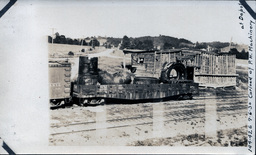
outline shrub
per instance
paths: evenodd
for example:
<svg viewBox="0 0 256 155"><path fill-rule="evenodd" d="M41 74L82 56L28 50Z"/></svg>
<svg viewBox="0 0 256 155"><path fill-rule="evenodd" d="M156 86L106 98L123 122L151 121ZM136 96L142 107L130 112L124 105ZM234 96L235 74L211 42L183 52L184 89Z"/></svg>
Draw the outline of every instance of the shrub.
<svg viewBox="0 0 256 155"><path fill-rule="evenodd" d="M74 54L71 50L68 54L68 55L73 56L74 56Z"/></svg>

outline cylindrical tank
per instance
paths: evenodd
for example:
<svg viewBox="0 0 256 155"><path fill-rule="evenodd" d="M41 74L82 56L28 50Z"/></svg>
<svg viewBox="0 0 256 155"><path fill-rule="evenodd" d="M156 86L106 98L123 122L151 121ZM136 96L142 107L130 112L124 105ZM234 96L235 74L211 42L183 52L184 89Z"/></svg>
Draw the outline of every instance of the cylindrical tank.
<svg viewBox="0 0 256 155"><path fill-rule="evenodd" d="M159 79L152 77L135 77L134 80L134 84L158 84L159 83Z"/></svg>
<svg viewBox="0 0 256 155"><path fill-rule="evenodd" d="M90 59L86 56L80 56L79 59L79 68L77 82L82 85L96 85L98 80L98 58L92 58Z"/></svg>
<svg viewBox="0 0 256 155"><path fill-rule="evenodd" d="M96 85L98 81L98 76L96 75L86 75L78 77L78 83L82 85Z"/></svg>
<svg viewBox="0 0 256 155"><path fill-rule="evenodd" d="M93 74L94 75L98 73L98 58L96 57L92 58L90 60L89 70L90 74Z"/></svg>
<svg viewBox="0 0 256 155"><path fill-rule="evenodd" d="M98 68L98 58L96 57L90 59L86 56L80 56L79 59L79 75L94 74L94 75L97 74Z"/></svg>
<svg viewBox="0 0 256 155"><path fill-rule="evenodd" d="M79 76L82 76L87 74L88 76L89 73L90 61L87 56L80 56L79 59Z"/></svg>

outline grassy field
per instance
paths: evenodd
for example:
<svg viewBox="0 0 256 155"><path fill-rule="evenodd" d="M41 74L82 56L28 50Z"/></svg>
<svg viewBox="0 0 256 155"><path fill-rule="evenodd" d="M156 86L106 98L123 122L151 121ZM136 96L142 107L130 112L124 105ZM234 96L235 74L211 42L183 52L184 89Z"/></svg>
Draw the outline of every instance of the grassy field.
<svg viewBox="0 0 256 155"><path fill-rule="evenodd" d="M87 54L98 53L103 51L107 49L106 48L101 46L99 47L95 47L95 49L94 49L90 46L83 46L75 45L59 44L48 44L49 57L52 57L53 55L61 57L62 56L67 56L70 51L74 53L75 55L78 54ZM81 52L82 50L83 48L85 51L86 52ZM91 52L90 50L91 48Z"/></svg>

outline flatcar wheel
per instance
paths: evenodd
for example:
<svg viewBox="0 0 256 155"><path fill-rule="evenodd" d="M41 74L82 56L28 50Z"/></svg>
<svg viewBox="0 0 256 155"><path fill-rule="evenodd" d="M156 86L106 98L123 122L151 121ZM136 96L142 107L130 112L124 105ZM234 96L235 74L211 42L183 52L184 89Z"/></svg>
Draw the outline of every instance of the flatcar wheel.
<svg viewBox="0 0 256 155"><path fill-rule="evenodd" d="M70 99L68 98L66 98L65 101L66 104L70 103Z"/></svg>
<svg viewBox="0 0 256 155"><path fill-rule="evenodd" d="M91 105L100 105L101 101L101 99L92 99L88 101L88 104Z"/></svg>
<svg viewBox="0 0 256 155"><path fill-rule="evenodd" d="M65 105L65 104L64 100L62 100L56 99L58 100L54 100L50 102L50 109L54 110L55 109L61 108L62 106L62 109Z"/></svg>
<svg viewBox="0 0 256 155"><path fill-rule="evenodd" d="M82 106L86 106L87 102L87 100L83 98L79 98L79 105Z"/></svg>
<svg viewBox="0 0 256 155"><path fill-rule="evenodd" d="M186 94L186 95L183 96L183 100L187 100L190 99L190 96Z"/></svg>
<svg viewBox="0 0 256 155"><path fill-rule="evenodd" d="M192 94L187 94L183 95L180 95L178 98L178 100L189 100L193 99L193 98Z"/></svg>
<svg viewBox="0 0 256 155"><path fill-rule="evenodd" d="M58 103L57 100L53 99L51 99L50 102L51 105L56 105Z"/></svg>
<svg viewBox="0 0 256 155"><path fill-rule="evenodd" d="M188 99L191 100L193 99L193 95L192 94L188 94Z"/></svg>
<svg viewBox="0 0 256 155"><path fill-rule="evenodd" d="M178 100L181 100L185 97L183 95L179 95L178 98Z"/></svg>
<svg viewBox="0 0 256 155"><path fill-rule="evenodd" d="M73 104L75 104L79 106L82 106L84 103L83 104L84 100L85 99L79 98L73 98Z"/></svg>
<svg viewBox="0 0 256 155"><path fill-rule="evenodd" d="M65 101L65 105L71 106L73 103L72 102L72 98L66 98Z"/></svg>

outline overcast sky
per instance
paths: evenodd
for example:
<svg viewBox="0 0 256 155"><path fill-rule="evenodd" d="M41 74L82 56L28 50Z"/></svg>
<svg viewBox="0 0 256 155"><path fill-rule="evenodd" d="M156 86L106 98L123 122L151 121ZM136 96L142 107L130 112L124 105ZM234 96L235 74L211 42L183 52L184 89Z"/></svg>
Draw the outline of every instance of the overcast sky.
<svg viewBox="0 0 256 155"><path fill-rule="evenodd" d="M239 24L240 7L237 1L225 2L222 1L218 2L179 1L150 1L146 2L140 1L123 2L114 1L108 2L104 1L92 2L83 2L71 3L68 1L58 3L46 2L42 5L41 3L38 11L39 15L45 20L48 27L54 27L60 33L72 37L95 36L99 35L104 36L122 37L126 35L130 37L149 36L158 36L159 34L188 39L194 42L213 41L225 41L229 42L232 36L234 42L245 42L244 32L241 28Z"/></svg>
<svg viewBox="0 0 256 155"><path fill-rule="evenodd" d="M12 13L15 10L20 10L24 20L26 20L28 15L26 14L30 14L29 22L35 24L32 29L36 28L43 32L44 35L51 35L52 32L50 28L55 28L55 32L63 34L67 37L78 38L90 36L102 36L123 37L125 34L129 37L152 36L166 35L181 38L185 38L194 42L199 41L199 42L222 41L228 42L232 39L233 42L242 43L247 43L247 30L241 29L239 17L240 15L238 1L206 1L202 2L198 1L141 1L138 0L134 1L87 1L76 0L78 1L30 1L24 0L22 1L17 1L15 6L10 9ZM247 29L249 26L249 22L242 21ZM244 19L249 17L248 13L244 10L246 12L243 16Z"/></svg>

